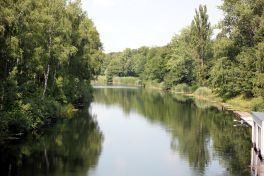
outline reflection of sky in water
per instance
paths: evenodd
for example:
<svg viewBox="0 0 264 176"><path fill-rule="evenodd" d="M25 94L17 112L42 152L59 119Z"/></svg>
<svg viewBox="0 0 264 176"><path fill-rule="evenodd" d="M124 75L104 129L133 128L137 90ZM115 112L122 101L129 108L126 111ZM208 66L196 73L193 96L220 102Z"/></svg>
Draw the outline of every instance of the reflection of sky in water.
<svg viewBox="0 0 264 176"><path fill-rule="evenodd" d="M179 175L199 175L199 172L190 166L187 159L177 151L171 149L171 143L172 137L169 130L167 130L158 123L154 124L150 122L142 116L135 112L132 112L128 114L123 112L121 108L117 106L108 106L98 103L93 103L91 109L91 113L97 115L97 120L101 130L104 135L104 141L102 153L101 153L97 167L93 170L89 172L89 175L94 176L107 176L111 175L116 176L159 176L164 175L168 176ZM205 169L204 175L223 175L226 169L221 164L218 158L213 156L213 147L212 140L209 140L208 145L209 148L210 162Z"/></svg>
<svg viewBox="0 0 264 176"><path fill-rule="evenodd" d="M169 94L160 94L160 92L141 89L128 89L124 88L116 89L95 89L93 102L89 109L90 113L85 110L77 111L73 118L61 120L45 130L44 135L38 136L30 135L24 141L9 142L0 146L0 175L8 175L11 166L12 175L24 175L28 176L43 175L56 176L67 175L114 176L140 176L201 175L215 176L220 175L240 176L250 175L250 132L248 128L234 128L233 116L229 113L212 108L205 109L196 107L196 103L183 97L176 97ZM94 118L98 123L91 119Z"/></svg>

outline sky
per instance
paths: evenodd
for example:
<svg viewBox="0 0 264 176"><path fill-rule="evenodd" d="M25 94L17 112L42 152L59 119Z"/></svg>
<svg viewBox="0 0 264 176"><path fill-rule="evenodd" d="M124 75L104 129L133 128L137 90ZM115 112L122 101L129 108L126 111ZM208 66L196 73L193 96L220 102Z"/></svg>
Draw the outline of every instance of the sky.
<svg viewBox="0 0 264 176"><path fill-rule="evenodd" d="M223 2L220 0L82 0L82 6L94 23L100 35L101 42L103 43L103 47L106 53L111 52L116 52L124 50L126 48L138 48L142 46L147 46L151 47L156 46L163 46L170 42L173 35L177 34L185 27L191 24L191 22L195 14L195 8L199 7L199 4L207 5L209 17L211 24L217 24L223 17L222 11L217 8Z"/></svg>

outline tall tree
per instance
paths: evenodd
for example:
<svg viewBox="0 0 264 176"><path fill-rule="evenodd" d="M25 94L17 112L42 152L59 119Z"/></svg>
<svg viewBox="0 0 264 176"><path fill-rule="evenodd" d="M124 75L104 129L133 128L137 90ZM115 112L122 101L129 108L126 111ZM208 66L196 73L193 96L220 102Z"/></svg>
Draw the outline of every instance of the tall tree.
<svg viewBox="0 0 264 176"><path fill-rule="evenodd" d="M207 7L204 5L200 5L198 9L195 10L195 15L191 25L192 35L192 41L194 49L194 54L196 59L198 63L197 70L197 75L198 83L203 86L205 79L205 72L204 74L205 68L205 63L211 36L212 32L210 25L209 18L208 20Z"/></svg>

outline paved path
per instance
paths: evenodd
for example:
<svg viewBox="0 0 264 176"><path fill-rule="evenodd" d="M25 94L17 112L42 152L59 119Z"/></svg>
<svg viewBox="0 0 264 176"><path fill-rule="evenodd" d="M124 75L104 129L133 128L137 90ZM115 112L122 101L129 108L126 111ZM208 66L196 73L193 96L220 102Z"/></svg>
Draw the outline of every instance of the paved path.
<svg viewBox="0 0 264 176"><path fill-rule="evenodd" d="M247 112L234 111L234 112L236 115L238 117L244 121L252 127L253 123L253 118L251 114Z"/></svg>

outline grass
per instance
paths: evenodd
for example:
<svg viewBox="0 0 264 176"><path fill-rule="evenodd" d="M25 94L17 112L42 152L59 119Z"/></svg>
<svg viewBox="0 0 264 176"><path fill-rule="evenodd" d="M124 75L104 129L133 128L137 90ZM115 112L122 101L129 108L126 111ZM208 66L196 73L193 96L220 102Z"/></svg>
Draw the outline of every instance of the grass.
<svg viewBox="0 0 264 176"><path fill-rule="evenodd" d="M229 105L229 109L233 110L246 111L264 111L264 102L263 98L259 97L253 98L246 98L242 95L241 95L234 98L228 99L226 102L227 105Z"/></svg>
<svg viewBox="0 0 264 176"><path fill-rule="evenodd" d="M99 76L96 78L97 79L90 82L94 85L103 85L107 83L106 78L106 76Z"/></svg>
<svg viewBox="0 0 264 176"><path fill-rule="evenodd" d="M113 85L121 85L136 86L140 86L141 82L140 82L139 78L135 77L113 77Z"/></svg>
<svg viewBox="0 0 264 176"><path fill-rule="evenodd" d="M163 90L164 88L164 84L162 83L160 83L156 81L148 81L150 80L144 82L145 89L146 88L155 89L159 90Z"/></svg>
<svg viewBox="0 0 264 176"><path fill-rule="evenodd" d="M192 96L196 99L200 101L202 100L216 105L223 106L228 109L234 111L243 111L247 112L254 111L264 111L264 100L262 97L250 98L246 98L242 95L229 99L224 102L223 103L223 99L216 94L210 89L206 87L201 87L195 88L191 87L186 84L180 84L175 86L170 90L174 94L178 94L180 93L188 96ZM140 86L141 84L139 78L133 77L114 77L113 80L113 85L121 85L136 86ZM147 81L143 83L145 87L151 89L164 90L164 86L165 87L163 83L159 83L156 81ZM98 76L97 80L93 81L93 84L98 85L106 85L106 77L104 76Z"/></svg>
<svg viewBox="0 0 264 176"><path fill-rule="evenodd" d="M114 76L113 79L112 85L119 85L136 86L140 86L141 84L140 80L138 79L140 78L134 77L120 77ZM98 76L96 80L92 81L92 84L95 85L107 85L107 81L106 76Z"/></svg>

